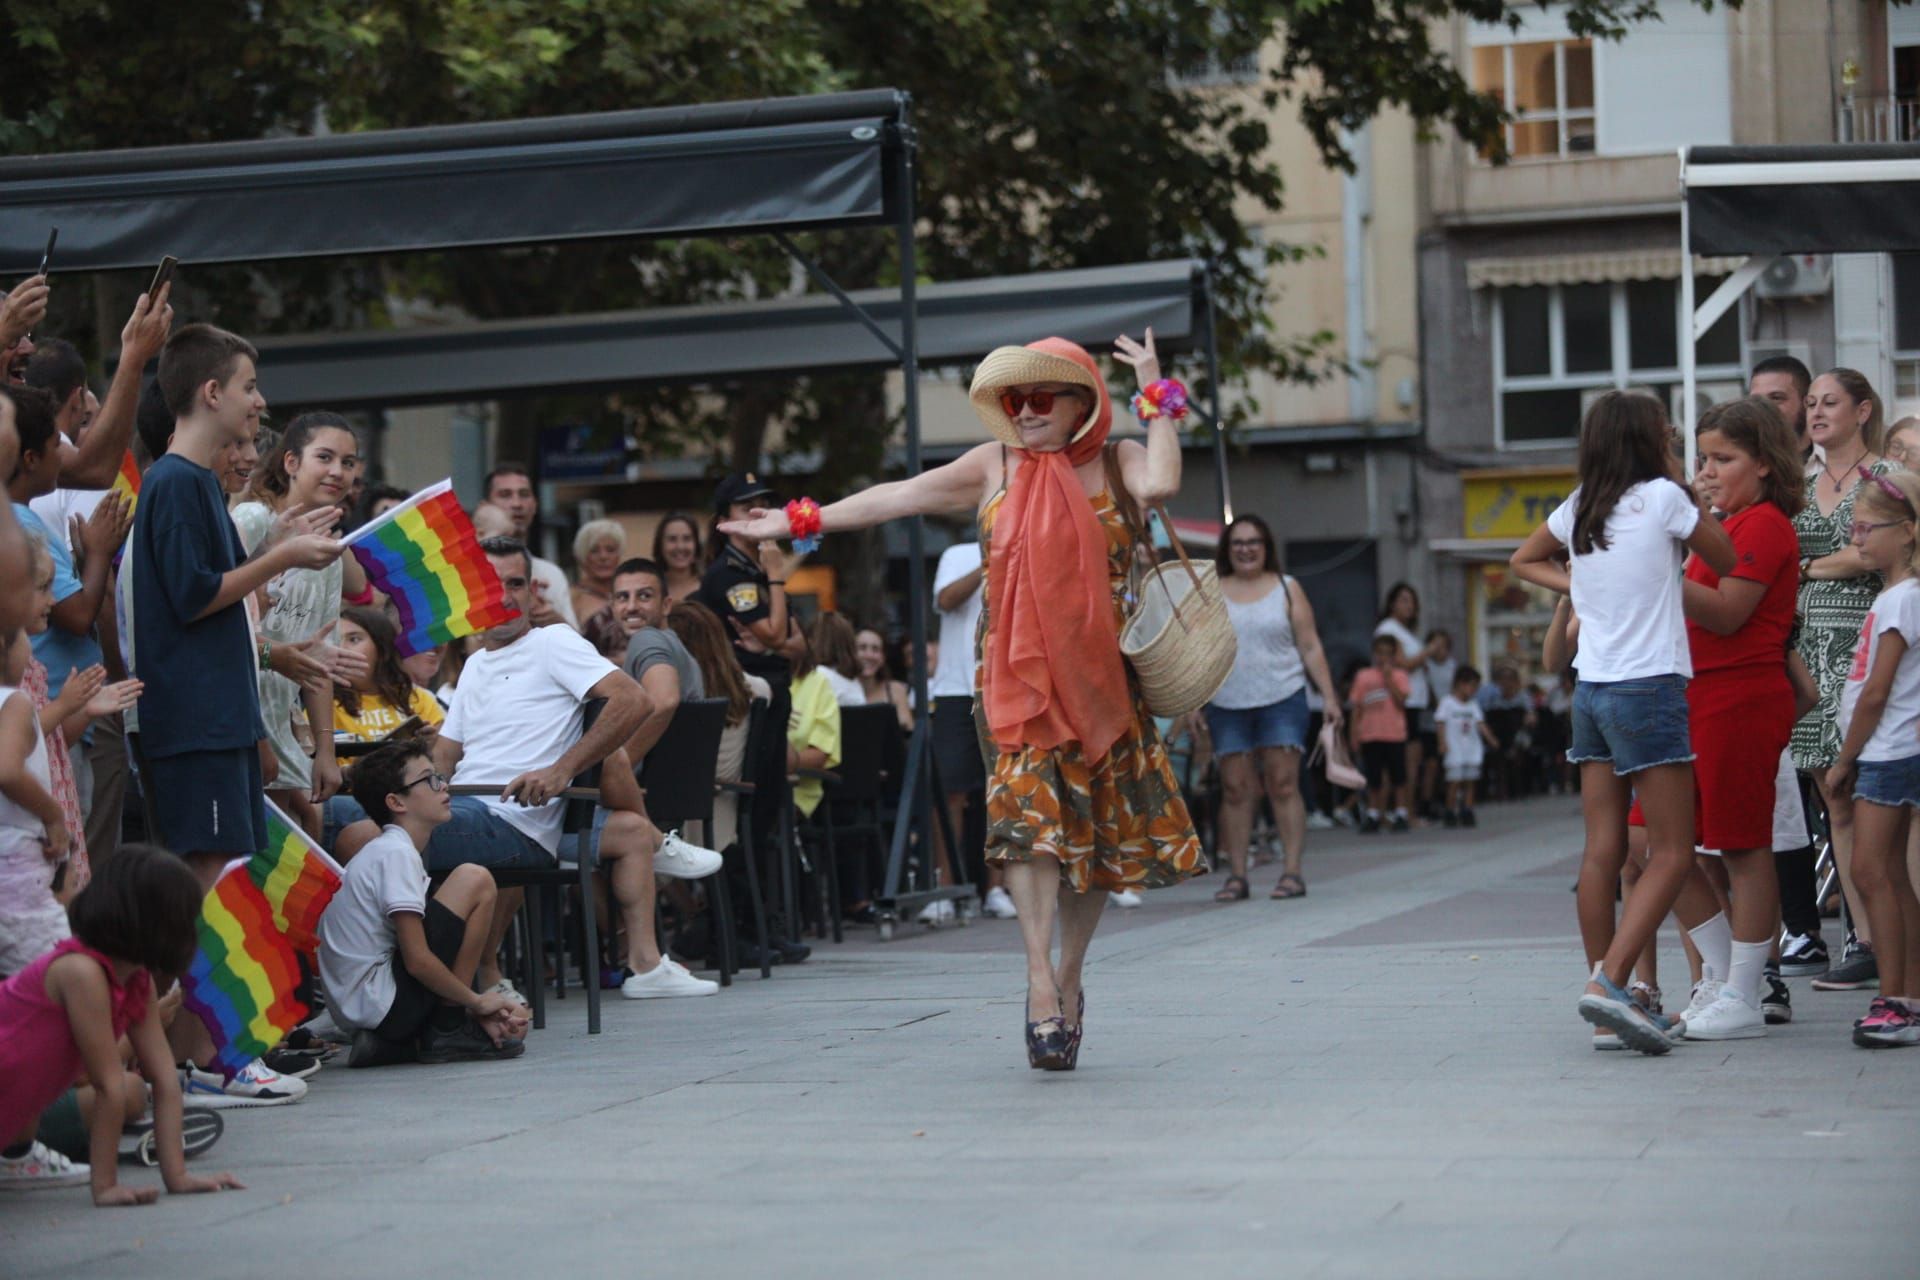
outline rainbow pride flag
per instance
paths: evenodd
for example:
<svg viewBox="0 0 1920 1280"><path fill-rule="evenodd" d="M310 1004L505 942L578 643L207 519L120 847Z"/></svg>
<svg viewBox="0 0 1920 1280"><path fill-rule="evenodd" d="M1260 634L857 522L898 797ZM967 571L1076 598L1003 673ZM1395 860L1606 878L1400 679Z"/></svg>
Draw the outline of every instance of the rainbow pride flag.
<svg viewBox="0 0 1920 1280"><path fill-rule="evenodd" d="M317 930L322 913L342 882L342 869L307 834L302 827L267 799L268 843L246 863L248 875L268 903L274 926L297 952L311 955L318 945Z"/></svg>
<svg viewBox="0 0 1920 1280"><path fill-rule="evenodd" d="M450 479L441 481L372 520L343 539L372 582L393 601L399 616L398 652L404 657L450 640L483 631L518 616L485 554L480 550L471 521L453 493Z"/></svg>
<svg viewBox="0 0 1920 1280"><path fill-rule="evenodd" d="M136 505L141 485L141 476L133 453L130 449L125 454L118 473L111 486L111 491L121 494L127 501L130 515Z"/></svg>
<svg viewBox="0 0 1920 1280"><path fill-rule="evenodd" d="M236 861L225 869L204 901L198 923L199 948L181 983L184 1003L204 1022L216 1047L213 1063L199 1065L219 1070L230 1078L274 1045L306 1017L308 1008L295 994L301 976L294 949L275 924L273 908L250 874L248 862Z"/></svg>

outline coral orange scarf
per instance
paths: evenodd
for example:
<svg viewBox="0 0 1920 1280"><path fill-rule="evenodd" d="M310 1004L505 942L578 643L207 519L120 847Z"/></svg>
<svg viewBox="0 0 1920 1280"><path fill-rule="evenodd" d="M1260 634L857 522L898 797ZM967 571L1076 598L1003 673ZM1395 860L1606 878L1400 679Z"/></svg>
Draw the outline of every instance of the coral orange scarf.
<svg viewBox="0 0 1920 1280"><path fill-rule="evenodd" d="M1106 534L1074 470L1098 456L1111 428L1111 407L1098 368L1082 348L1062 339L1049 339L1030 345L1084 365L1101 388L1096 415L1078 437L1060 451L1013 450L1022 463L1009 482L990 535L989 622L983 697L990 729L1003 752L1029 746L1047 749L1077 741L1088 763L1101 761L1132 719L1129 692L1113 616Z"/></svg>

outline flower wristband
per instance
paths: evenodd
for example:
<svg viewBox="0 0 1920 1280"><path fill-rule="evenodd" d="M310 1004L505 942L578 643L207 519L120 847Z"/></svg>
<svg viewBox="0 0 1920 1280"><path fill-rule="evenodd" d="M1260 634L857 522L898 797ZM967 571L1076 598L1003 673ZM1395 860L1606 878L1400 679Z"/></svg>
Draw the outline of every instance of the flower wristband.
<svg viewBox="0 0 1920 1280"><path fill-rule="evenodd" d="M1186 387L1179 380L1162 378L1149 384L1134 395L1131 401L1132 412L1144 424L1164 416L1176 422L1183 420L1189 411Z"/></svg>
<svg viewBox="0 0 1920 1280"><path fill-rule="evenodd" d="M803 497L788 503L785 507L793 549L799 553L806 554L817 550L820 545L822 532L822 518L820 505L811 498Z"/></svg>

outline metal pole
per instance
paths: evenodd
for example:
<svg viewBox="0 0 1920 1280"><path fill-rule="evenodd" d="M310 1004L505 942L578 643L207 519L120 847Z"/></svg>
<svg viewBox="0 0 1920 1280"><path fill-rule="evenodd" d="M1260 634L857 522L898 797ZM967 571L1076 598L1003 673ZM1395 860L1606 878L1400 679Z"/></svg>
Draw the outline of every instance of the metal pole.
<svg viewBox="0 0 1920 1280"><path fill-rule="evenodd" d="M1227 470L1227 462L1221 406L1220 377L1214 311L1212 269L1209 263L1203 270L1202 286L1203 308L1203 342L1207 364L1217 497L1223 527L1232 523L1233 516ZM1175 537L1173 530L1168 529L1169 539Z"/></svg>
<svg viewBox="0 0 1920 1280"><path fill-rule="evenodd" d="M1685 482L1691 486L1696 464L1695 422L1696 418L1695 288L1690 247L1690 216L1686 185L1686 148L1680 150L1681 165L1680 304L1681 317L1679 354L1683 396L1681 422L1683 441Z"/></svg>
<svg viewBox="0 0 1920 1280"><path fill-rule="evenodd" d="M908 908L921 899L919 894L902 895L901 882L909 838L916 829L920 836L919 854L931 868L930 721L926 661L927 629L923 518L912 516L908 528L908 616L913 657L911 682L914 698L914 728L907 749L908 771L890 845L884 893L885 899L898 905L904 897ZM918 475L922 470L917 335L917 262L914 238L916 136L905 106L899 124L899 216L896 228L900 277L901 317L901 360L907 475Z"/></svg>

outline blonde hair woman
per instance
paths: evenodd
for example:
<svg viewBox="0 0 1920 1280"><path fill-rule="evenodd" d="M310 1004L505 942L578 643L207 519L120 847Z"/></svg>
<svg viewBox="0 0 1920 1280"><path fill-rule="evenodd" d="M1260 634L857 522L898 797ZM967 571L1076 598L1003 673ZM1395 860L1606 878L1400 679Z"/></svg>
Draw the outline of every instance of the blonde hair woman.
<svg viewBox="0 0 1920 1280"><path fill-rule="evenodd" d="M1115 472L1135 503L1159 502L1178 491L1181 467L1177 419L1147 399L1147 441L1106 445L1114 414L1104 379L1090 355L1075 343L1051 337L1028 346L997 348L976 369L969 399L993 440L918 476L869 488L819 510L799 501L786 512L756 509L720 529L748 540L845 531L913 515L976 512L987 572L979 703L994 764L987 789L989 861L1003 864L1023 935L1028 973L1026 1037L1030 1067L1070 1071L1078 1060L1084 1010L1081 969L1110 890L1167 886L1205 871L1206 863L1162 741L1117 644L1136 542L1107 477ZM1115 358L1136 368L1144 396L1184 389L1161 381L1150 330L1144 344L1120 337ZM1051 955L1056 919L1061 936L1058 962Z"/></svg>
<svg viewBox="0 0 1920 1280"><path fill-rule="evenodd" d="M627 538L624 528L612 519L597 519L584 523L574 538L573 546L576 574L570 593L575 617L584 620L611 604L613 572L624 558Z"/></svg>

